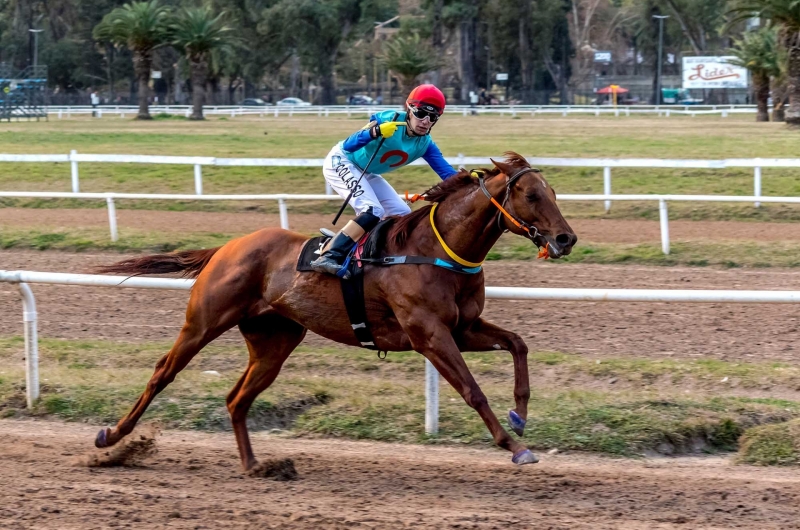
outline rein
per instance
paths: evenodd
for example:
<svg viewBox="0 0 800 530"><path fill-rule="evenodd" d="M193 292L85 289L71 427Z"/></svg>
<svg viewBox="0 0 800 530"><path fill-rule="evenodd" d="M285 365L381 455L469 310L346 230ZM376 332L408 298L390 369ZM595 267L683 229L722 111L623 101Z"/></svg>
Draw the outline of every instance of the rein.
<svg viewBox="0 0 800 530"><path fill-rule="evenodd" d="M480 170L471 170L470 175L477 178L482 192L499 211L497 221L501 229L503 228L500 224L503 216L518 228L525 231L525 236L533 242L540 250L537 258L549 259L549 243L546 242L543 249L535 239L542 235L537 228L512 214L504 206L508 201L511 191L511 187L518 178L527 173L538 171L532 168L524 168L509 177L506 186L506 192L502 202L497 201L488 190L485 183L485 173ZM431 209L429 217L432 229L441 246L448 256L461 265L467 267L480 267L483 262L477 263L467 261L456 254L445 242L435 225L434 218L434 212L438 203L434 203ZM406 190L405 199L411 203L426 199L425 195L417 194L410 195Z"/></svg>

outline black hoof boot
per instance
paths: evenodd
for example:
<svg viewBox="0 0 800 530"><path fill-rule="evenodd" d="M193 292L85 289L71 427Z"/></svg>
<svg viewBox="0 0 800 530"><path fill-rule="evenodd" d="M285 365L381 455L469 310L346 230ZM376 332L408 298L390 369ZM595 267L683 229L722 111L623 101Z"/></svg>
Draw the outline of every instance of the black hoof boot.
<svg viewBox="0 0 800 530"><path fill-rule="evenodd" d="M327 249L320 257L310 263L311 268L317 272L336 275L340 272L348 254L355 243L346 233L338 232Z"/></svg>

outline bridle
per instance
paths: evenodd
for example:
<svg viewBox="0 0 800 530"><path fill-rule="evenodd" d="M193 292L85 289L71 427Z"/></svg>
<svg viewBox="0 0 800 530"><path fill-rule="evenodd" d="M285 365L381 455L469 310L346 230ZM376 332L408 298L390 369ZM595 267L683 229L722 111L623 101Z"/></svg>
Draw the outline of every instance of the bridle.
<svg viewBox="0 0 800 530"><path fill-rule="evenodd" d="M540 249L542 245L537 242L536 238L543 238L542 234L534 225L530 224L511 213L505 207L510 197L511 188L515 182L523 175L530 172L538 172L538 169L530 168L523 168L512 175L508 177L505 187L506 191L502 203L497 201L488 190L485 184L485 173L480 170L473 170L469 173L478 179L481 190L484 194L498 209L497 221L498 227L504 231L508 230L502 224L503 216L515 226L525 231L525 236L533 242Z"/></svg>
<svg viewBox="0 0 800 530"><path fill-rule="evenodd" d="M485 172L481 170L471 170L470 175L477 178L481 189L484 194L499 210L496 218L498 227L503 232L508 230L502 223L504 217L514 225L525 232L525 236L529 239L540 249L538 258L549 259L549 242L544 241L544 246L538 242L537 238L545 239L536 227L519 218L505 208L511 193L511 186L523 175L530 172L538 172L538 169L528 167L520 170L508 177L506 184L506 192L502 202L498 202L487 189L485 183ZM444 250L449 256L462 266L475 267L480 267L482 263L474 263L466 261L450 249L436 228L434 218L434 213L438 202L432 206L430 213L430 221L434 234ZM425 195L417 194L410 196L406 190L405 198L410 203L426 199Z"/></svg>

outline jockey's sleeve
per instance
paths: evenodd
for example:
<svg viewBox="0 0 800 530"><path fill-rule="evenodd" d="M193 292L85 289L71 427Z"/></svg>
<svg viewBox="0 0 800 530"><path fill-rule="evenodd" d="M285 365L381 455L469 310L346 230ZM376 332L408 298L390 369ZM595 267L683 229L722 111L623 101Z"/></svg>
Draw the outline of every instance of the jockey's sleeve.
<svg viewBox="0 0 800 530"><path fill-rule="evenodd" d="M440 177L443 180L457 173L456 169L446 162L441 152L436 144L432 140L428 146L425 153L423 154L423 158Z"/></svg>
<svg viewBox="0 0 800 530"><path fill-rule="evenodd" d="M380 120L376 113L370 117L370 121L366 127L360 130L349 137L343 142L342 147L346 152L352 153L360 149L370 143L373 139L370 133L370 128L375 125L380 123Z"/></svg>

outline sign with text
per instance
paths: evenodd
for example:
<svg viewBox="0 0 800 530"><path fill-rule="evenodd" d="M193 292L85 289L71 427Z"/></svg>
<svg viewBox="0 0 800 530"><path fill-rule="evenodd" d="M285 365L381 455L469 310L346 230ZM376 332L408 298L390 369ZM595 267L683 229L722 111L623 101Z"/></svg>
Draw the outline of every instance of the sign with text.
<svg viewBox="0 0 800 530"><path fill-rule="evenodd" d="M594 51L594 63L612 63L612 51Z"/></svg>
<svg viewBox="0 0 800 530"><path fill-rule="evenodd" d="M683 75L683 89L715 88L748 88L748 73L746 68L734 65L728 62L736 58L730 56L720 56L716 57L683 57L682 69Z"/></svg>
<svg viewBox="0 0 800 530"><path fill-rule="evenodd" d="M499 81L508 81L508 73L497 73L496 76L496 80Z"/></svg>

